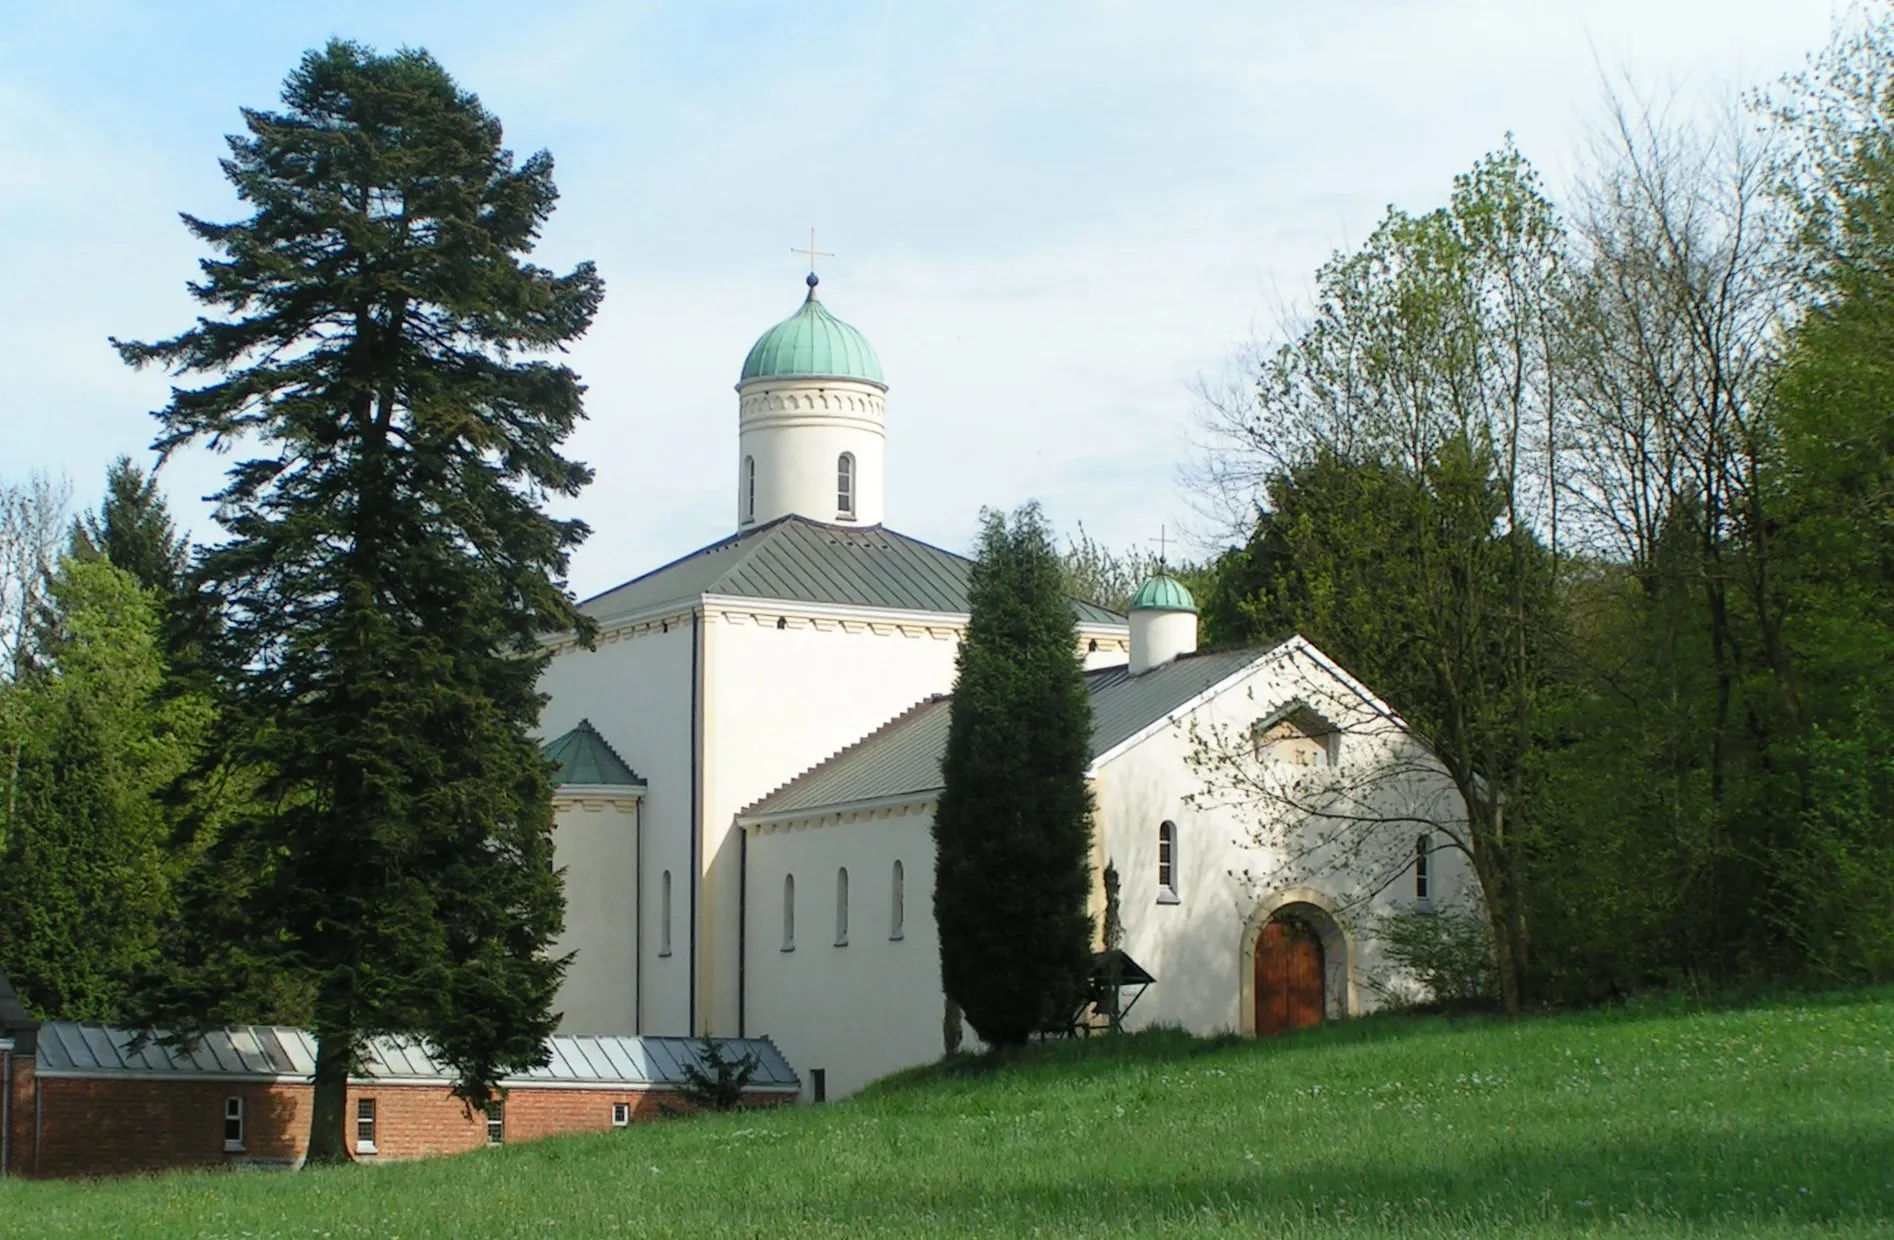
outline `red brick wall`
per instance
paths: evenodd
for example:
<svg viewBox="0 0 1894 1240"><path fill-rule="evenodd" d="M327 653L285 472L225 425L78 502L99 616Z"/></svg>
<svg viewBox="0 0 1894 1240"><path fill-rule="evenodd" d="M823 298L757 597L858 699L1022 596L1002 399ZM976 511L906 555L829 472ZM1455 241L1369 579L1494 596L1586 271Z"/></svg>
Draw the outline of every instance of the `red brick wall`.
<svg viewBox="0 0 1894 1240"><path fill-rule="evenodd" d="M8 1174L29 1174L31 1170L31 1121L34 1075L34 1061L31 1056L23 1057L10 1052L0 1052L7 1060L4 1068L11 1076L7 1121L10 1130L7 1135L7 1166L0 1168Z"/></svg>
<svg viewBox="0 0 1894 1240"><path fill-rule="evenodd" d="M236 1083L129 1078L41 1079L44 1095L38 1167L33 1165L30 1079L23 1123L15 1122L16 1143L24 1136L25 1157L15 1150L16 1171L50 1177L104 1175L182 1167L215 1167L243 1161L298 1161L306 1147L313 1091L306 1084ZM488 1145L486 1115L469 1111L444 1086L379 1084L351 1086L347 1109L346 1148L355 1149L357 1100L372 1097L376 1101L375 1154L358 1154L363 1160L387 1161L469 1151ZM610 1130L613 1103L629 1103L632 1123L690 1109L676 1094L665 1091L514 1087L505 1100L505 1140L510 1144L559 1134ZM233 1095L245 1099L245 1150L226 1153L223 1143L225 1100ZM793 1100L793 1095L758 1095L753 1105L771 1105ZM30 1063L15 1061L16 1074Z"/></svg>
<svg viewBox="0 0 1894 1240"><path fill-rule="evenodd" d="M147 1078L101 1079L43 1078L36 1174L51 1176L115 1174L178 1167L217 1167L237 1161L294 1161L301 1156L308 1129L310 1092L307 1086L209 1081L166 1081ZM244 1150L226 1152L224 1145L225 1099L234 1096L244 1098Z"/></svg>

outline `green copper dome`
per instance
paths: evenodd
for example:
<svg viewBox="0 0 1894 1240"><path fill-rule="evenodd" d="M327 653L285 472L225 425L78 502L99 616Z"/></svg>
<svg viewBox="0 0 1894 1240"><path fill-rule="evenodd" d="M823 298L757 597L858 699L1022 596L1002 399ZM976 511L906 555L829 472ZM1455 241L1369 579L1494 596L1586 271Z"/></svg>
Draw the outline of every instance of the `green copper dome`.
<svg viewBox="0 0 1894 1240"><path fill-rule="evenodd" d="M752 346L743 365L740 381L778 377L815 377L859 380L886 387L875 351L858 330L834 317L815 296L814 276L810 277L810 294L796 314L770 328Z"/></svg>
<svg viewBox="0 0 1894 1240"><path fill-rule="evenodd" d="M1129 610L1156 610L1197 612L1198 608L1188 590L1178 580L1161 571L1145 582L1130 603Z"/></svg>

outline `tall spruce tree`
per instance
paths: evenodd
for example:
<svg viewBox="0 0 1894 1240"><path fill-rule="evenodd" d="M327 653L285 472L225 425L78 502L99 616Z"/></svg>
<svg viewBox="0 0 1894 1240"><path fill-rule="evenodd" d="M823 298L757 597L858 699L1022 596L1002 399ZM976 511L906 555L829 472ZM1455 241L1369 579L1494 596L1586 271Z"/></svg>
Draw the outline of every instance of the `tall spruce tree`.
<svg viewBox="0 0 1894 1240"><path fill-rule="evenodd" d="M1068 1017L1084 997L1091 961L1090 884L1091 796L1083 775L1090 761L1091 712L1061 560L1036 504L1006 516L984 512L980 553L971 573L969 629L959 652L943 773L944 787L933 829L938 856L934 899L945 991L982 1039L994 1047L1018 1046L1036 1030Z"/></svg>
<svg viewBox="0 0 1894 1240"><path fill-rule="evenodd" d="M548 153L516 163L497 120L422 50L384 54L336 40L306 56L285 82L282 111L247 110L222 167L253 215L232 224L183 219L216 254L191 291L216 312L169 341L117 344L127 362L213 378L202 386L174 388L157 448L256 441L263 451L235 465L216 501L228 539L202 555L195 584L224 600L214 657L230 683L220 757L266 773L256 807L226 822L187 889L231 940L182 948L150 987L150 1012L200 1027L229 1017L228 996L276 987L300 993L318 1043L309 1159L344 1160L345 1083L369 1035L420 1035L454 1072L461 1097L480 1106L503 1075L541 1060L564 962L549 953L564 916L560 883L551 866L550 771L531 736L540 708L541 635L585 626L562 583L569 553L588 531L541 510L547 497L577 494L592 474L558 450L582 415L582 386L569 368L521 356L558 349L588 329L604 287L589 262L562 276L524 261L557 200Z"/></svg>
<svg viewBox="0 0 1894 1240"><path fill-rule="evenodd" d="M103 557L163 600L173 599L181 589L189 553L189 540L178 534L154 474L145 473L127 456L121 456L107 469L106 494L97 511L84 514L73 523L70 553L80 559Z"/></svg>

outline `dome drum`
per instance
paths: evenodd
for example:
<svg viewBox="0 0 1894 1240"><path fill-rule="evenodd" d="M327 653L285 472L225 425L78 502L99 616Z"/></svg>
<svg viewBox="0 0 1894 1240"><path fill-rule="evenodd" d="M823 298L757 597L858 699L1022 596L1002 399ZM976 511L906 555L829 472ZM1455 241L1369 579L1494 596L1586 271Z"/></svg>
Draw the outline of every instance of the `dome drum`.
<svg viewBox="0 0 1894 1240"><path fill-rule="evenodd" d="M886 387L875 352L857 330L837 319L811 293L798 312L763 334L748 353L739 383L738 528L752 528L792 514L823 522L848 525L878 525L883 521Z"/></svg>

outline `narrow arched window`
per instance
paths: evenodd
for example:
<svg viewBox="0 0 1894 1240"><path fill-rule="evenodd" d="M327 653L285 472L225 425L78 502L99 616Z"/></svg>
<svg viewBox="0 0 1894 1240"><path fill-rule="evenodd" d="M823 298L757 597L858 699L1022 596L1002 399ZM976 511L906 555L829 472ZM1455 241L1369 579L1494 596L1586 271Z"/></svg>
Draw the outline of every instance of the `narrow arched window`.
<svg viewBox="0 0 1894 1240"><path fill-rule="evenodd" d="M891 930L890 938L896 940L902 939L904 935L905 903L904 880L904 866L900 860L896 860L892 867Z"/></svg>
<svg viewBox="0 0 1894 1240"><path fill-rule="evenodd" d="M666 869L661 876L660 904L661 908L660 945L659 956L668 956L672 954L672 924L673 920L672 883L672 873Z"/></svg>
<svg viewBox="0 0 1894 1240"><path fill-rule="evenodd" d="M744 521L754 521L756 514L756 468L754 456L745 456L743 467L744 503Z"/></svg>
<svg viewBox="0 0 1894 1240"><path fill-rule="evenodd" d="M782 916L783 922L782 951L793 951L795 946L795 887L793 873L785 876L783 888L783 909Z"/></svg>
<svg viewBox="0 0 1894 1240"><path fill-rule="evenodd" d="M838 516L844 518L853 518L856 514L855 502L856 486L856 462L852 453L844 453L839 456L837 466L837 504Z"/></svg>
<svg viewBox="0 0 1894 1240"><path fill-rule="evenodd" d="M1430 835L1422 834L1417 839L1415 849L1414 871L1415 877L1415 901L1423 906L1431 901L1430 855L1432 848Z"/></svg>
<svg viewBox="0 0 1894 1240"><path fill-rule="evenodd" d="M1160 824L1158 831L1158 858L1157 871L1159 900L1169 902L1178 900L1177 869L1177 850L1176 826L1174 822L1166 820Z"/></svg>
<svg viewBox="0 0 1894 1240"><path fill-rule="evenodd" d="M836 883L836 923L835 944L839 946L848 944L849 885L847 869L843 867L838 869Z"/></svg>

